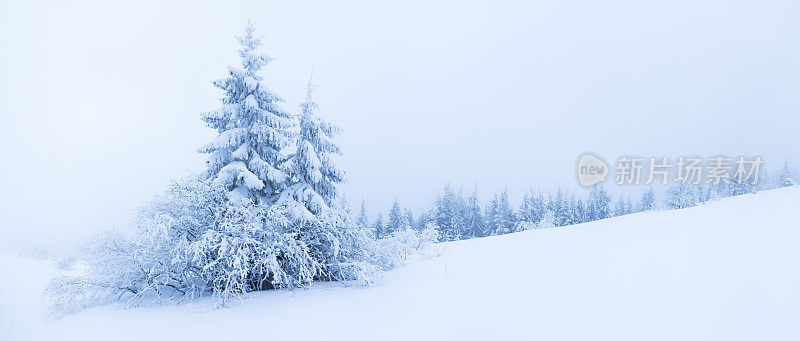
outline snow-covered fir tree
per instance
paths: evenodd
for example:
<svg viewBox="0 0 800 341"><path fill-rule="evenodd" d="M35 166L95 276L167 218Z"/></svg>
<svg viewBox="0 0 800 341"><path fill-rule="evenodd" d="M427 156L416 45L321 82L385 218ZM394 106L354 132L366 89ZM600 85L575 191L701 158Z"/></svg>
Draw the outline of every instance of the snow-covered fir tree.
<svg viewBox="0 0 800 341"><path fill-rule="evenodd" d="M500 194L497 201L494 217L495 231L496 234L504 234L512 232L513 227L515 223L514 214L510 204L508 190L504 189Z"/></svg>
<svg viewBox="0 0 800 341"><path fill-rule="evenodd" d="M241 47L238 53L242 60L241 67L232 66L228 67L228 77L214 82L215 86L224 91L221 108L205 113L201 116L209 127L216 130L219 135L199 150L208 155L206 177L212 179L214 183L225 187L257 202L270 198L284 188L289 178L283 165L286 158L282 150L291 144L293 135L290 129L293 124L289 113L280 108L279 103L283 102L282 98L268 89L264 84L260 71L272 58L258 51L262 43L262 37L256 36L253 23L248 23L244 35L238 38Z"/></svg>
<svg viewBox="0 0 800 341"><path fill-rule="evenodd" d="M397 231L404 229L405 222L405 218L401 210L397 197L393 203L391 207L389 212L388 221L386 225L386 234L389 235Z"/></svg>
<svg viewBox="0 0 800 341"><path fill-rule="evenodd" d="M547 210L546 205L547 205L545 196L541 191L535 193L531 193L530 200L530 208L531 212L530 214L532 223L536 223L542 219Z"/></svg>
<svg viewBox="0 0 800 341"><path fill-rule="evenodd" d="M655 197L655 193L652 187L647 190L647 191L643 193L639 205L639 211L649 211L655 209L655 205L656 201Z"/></svg>
<svg viewBox="0 0 800 341"><path fill-rule="evenodd" d="M632 209L631 208L630 197L627 198L627 200L621 195L619 195L616 204L614 208L614 216L621 216L625 215L630 214Z"/></svg>
<svg viewBox="0 0 800 341"><path fill-rule="evenodd" d="M532 200L531 196L533 191L527 191L529 192L524 192L521 201L519 209L517 213L517 220L525 222L530 222L533 220L532 213Z"/></svg>
<svg viewBox="0 0 800 341"><path fill-rule="evenodd" d="M499 208L499 197L498 193L495 193L492 199L485 205L484 217L486 221L486 229L487 235L493 235L497 234L498 227L497 223L497 219Z"/></svg>
<svg viewBox="0 0 800 341"><path fill-rule="evenodd" d="M433 223L435 219L431 218L435 215L434 214L430 212L423 211L417 218L414 225L416 229L421 230L425 228L429 223Z"/></svg>
<svg viewBox="0 0 800 341"><path fill-rule="evenodd" d="M610 198L604 186L600 185L595 185L592 189L587 204L587 211L589 218L591 221L609 218L611 215Z"/></svg>
<svg viewBox="0 0 800 341"><path fill-rule="evenodd" d="M352 216L352 209L350 205L349 201L347 197L344 193L342 193L337 197L338 199L334 206L335 209L340 210L346 215L348 216Z"/></svg>
<svg viewBox="0 0 800 341"><path fill-rule="evenodd" d="M293 200L302 204L309 212L316 214L330 207L332 202L338 195L337 185L344 181L344 172L335 164L334 157L341 154L340 148L334 143L333 138L339 131L337 127L318 116L318 106L313 100L313 94L316 87L309 78L305 99L301 105L301 113L299 119L299 135L296 142L296 152L292 155L288 164L293 183L281 193L281 201Z"/></svg>
<svg viewBox="0 0 800 341"><path fill-rule="evenodd" d="M628 214L634 213L634 210L630 195L628 195L626 199L625 205L625 209L627 215Z"/></svg>
<svg viewBox="0 0 800 341"><path fill-rule="evenodd" d="M756 193L756 186L750 181L743 181L739 182L738 180L732 179L726 184L726 190L729 196L735 196L752 193Z"/></svg>
<svg viewBox="0 0 800 341"><path fill-rule="evenodd" d="M463 205L464 200L462 194L457 194L453 191L451 186L447 184L444 189L444 193L437 198L434 211L435 224L440 228L440 237L442 241L458 240L464 225L463 220L464 217L459 214L461 210L460 206Z"/></svg>
<svg viewBox="0 0 800 341"><path fill-rule="evenodd" d="M382 212L379 212L375 221L372 226L372 229L374 234L376 238L382 238L387 236L386 229L383 220Z"/></svg>
<svg viewBox="0 0 800 341"><path fill-rule="evenodd" d="M466 233L466 237L469 238L481 237L485 236L485 221L481 211L481 209L478 197L477 189L476 187L467 202L465 223Z"/></svg>
<svg viewBox="0 0 800 341"><path fill-rule="evenodd" d="M791 171L788 165L788 162L785 162L783 167L780 171L778 175L776 186L780 188L781 187L786 187L796 185L791 175Z"/></svg>
<svg viewBox="0 0 800 341"><path fill-rule="evenodd" d="M569 225L569 205L563 192L559 186L551 208L555 215L555 222L554 222L556 226L562 226Z"/></svg>
<svg viewBox="0 0 800 341"><path fill-rule="evenodd" d="M577 220L576 218L577 223L583 223L589 221L588 218L587 212L586 205L583 199L578 199L576 202L576 209L575 207L576 212Z"/></svg>
<svg viewBox="0 0 800 341"><path fill-rule="evenodd" d="M368 216L366 210L366 203L364 199L362 198L359 215L357 219L357 223L360 228L368 228L369 226Z"/></svg>
<svg viewBox="0 0 800 341"><path fill-rule="evenodd" d="M467 225L466 220L468 216L468 211L466 198L464 196L462 187L456 194L453 204L454 208L453 209L455 213L456 217L453 221L453 227L457 236L457 239L462 239L469 235L469 229Z"/></svg>
<svg viewBox="0 0 800 341"><path fill-rule="evenodd" d="M414 219L413 213L410 209L406 208L404 211L404 224L405 228L413 229L417 229L416 226L416 222Z"/></svg>
<svg viewBox="0 0 800 341"><path fill-rule="evenodd" d="M565 205L563 205L565 210L563 221L563 225L566 226L580 223L580 218L578 212L578 206L577 208L578 203L574 193L569 193L571 194L565 197Z"/></svg>

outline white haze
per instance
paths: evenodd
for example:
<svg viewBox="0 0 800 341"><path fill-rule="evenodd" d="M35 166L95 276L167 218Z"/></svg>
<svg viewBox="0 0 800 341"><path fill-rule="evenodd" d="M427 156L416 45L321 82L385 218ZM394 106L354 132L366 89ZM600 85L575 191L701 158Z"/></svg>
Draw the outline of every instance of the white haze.
<svg viewBox="0 0 800 341"><path fill-rule="evenodd" d="M575 159L587 150L612 160L623 154L650 156L709 155L762 155L768 168L800 159L800 140L797 136L800 107L800 3L792 1L611 1L497 1L307 2L303 1L185 2L138 1L125 3L68 1L2 1L0 9L0 248L67 246L92 231L123 226L136 207L164 189L171 179L203 170L203 157L195 150L214 135L199 119L199 113L217 107L220 94L209 82L225 76L226 66L237 62L235 36L251 18L266 37L266 51L276 59L265 70L266 84L288 100L284 107L295 110L313 66L322 115L345 129L338 140L345 154L341 161L351 180L344 189L354 207L365 197L372 215L387 210L394 198L417 212L429 206L446 181L470 191L475 184L484 198L508 185L514 199L527 187L579 189L574 179Z"/></svg>

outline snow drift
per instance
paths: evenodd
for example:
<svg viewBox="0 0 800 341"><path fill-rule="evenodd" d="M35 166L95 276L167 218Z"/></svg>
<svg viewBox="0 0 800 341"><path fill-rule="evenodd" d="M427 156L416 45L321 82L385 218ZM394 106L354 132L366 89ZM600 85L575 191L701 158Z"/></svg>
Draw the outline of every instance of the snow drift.
<svg viewBox="0 0 800 341"><path fill-rule="evenodd" d="M800 258L800 209L800 187L792 187L725 199L689 209L635 214L562 228L529 231L501 236L448 243L443 246L441 257L423 261L389 272L377 286L367 288L330 283L316 284L307 290L282 290L249 294L243 303L217 310L208 300L179 306L121 309L119 305L101 306L56 320L45 319L40 289L55 268L41 261L5 256L0 257L0 319L0 340L66 339L85 340L198 339L238 339L258 335L273 339L341 339L345 340L405 339L690 340L800 340L800 276L797 263Z"/></svg>

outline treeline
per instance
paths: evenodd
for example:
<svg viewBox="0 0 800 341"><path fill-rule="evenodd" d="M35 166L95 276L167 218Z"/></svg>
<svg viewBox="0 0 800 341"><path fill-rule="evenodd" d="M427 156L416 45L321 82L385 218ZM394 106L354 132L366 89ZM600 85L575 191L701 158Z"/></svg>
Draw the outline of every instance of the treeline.
<svg viewBox="0 0 800 341"><path fill-rule="evenodd" d="M403 209L396 198L386 218L379 212L375 220L370 220L367 215L366 203L362 200L357 225L370 229L376 238L383 238L403 229L421 229L431 225L438 229L440 242L506 234L530 229L566 226L656 209L682 209L726 197L752 193L762 190L794 185L791 171L786 165L772 176L765 177L756 185L746 182L738 183L734 181L715 184L688 184L676 183L667 187L662 200L658 200L655 191L650 188L634 200L627 194L610 195L604 186L599 185L592 188L585 198L575 193L561 190L549 193L531 189L525 192L518 206L511 205L507 189L494 195L488 204L481 206L477 189L466 196L463 189L455 190L448 184L437 198L433 206L416 216L408 209Z"/></svg>

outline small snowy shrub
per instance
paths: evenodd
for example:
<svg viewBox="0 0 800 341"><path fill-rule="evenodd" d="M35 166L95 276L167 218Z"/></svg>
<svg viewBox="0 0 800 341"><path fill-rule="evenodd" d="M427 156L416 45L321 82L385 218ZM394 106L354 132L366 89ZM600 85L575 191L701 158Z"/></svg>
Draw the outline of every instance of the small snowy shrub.
<svg viewBox="0 0 800 341"><path fill-rule="evenodd" d="M384 270L395 268L406 264L415 257L424 257L434 251L432 245L436 243L439 237L438 228L434 225L429 223L424 229L419 231L411 229L401 229L384 238L375 240L373 249L374 257L373 255L374 262Z"/></svg>
<svg viewBox="0 0 800 341"><path fill-rule="evenodd" d="M541 220L537 223L536 227L537 229L552 228L556 226L555 223L555 215L553 211L547 210L544 214Z"/></svg>
<svg viewBox="0 0 800 341"><path fill-rule="evenodd" d="M529 230L537 228L537 224L529 221L520 221L518 222L517 222L514 228L514 231L517 232Z"/></svg>
<svg viewBox="0 0 800 341"><path fill-rule="evenodd" d="M665 203L668 209L681 209L696 206L699 204L700 195L698 187L696 186L679 183L676 183L669 186L666 193Z"/></svg>

